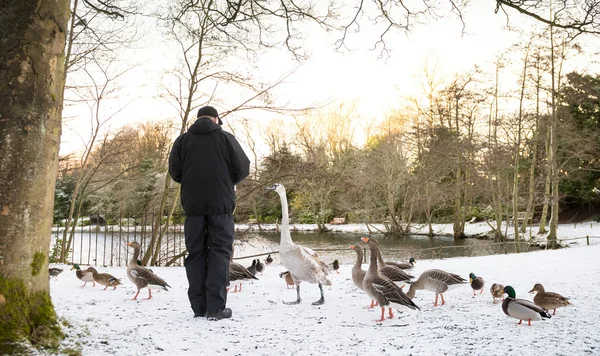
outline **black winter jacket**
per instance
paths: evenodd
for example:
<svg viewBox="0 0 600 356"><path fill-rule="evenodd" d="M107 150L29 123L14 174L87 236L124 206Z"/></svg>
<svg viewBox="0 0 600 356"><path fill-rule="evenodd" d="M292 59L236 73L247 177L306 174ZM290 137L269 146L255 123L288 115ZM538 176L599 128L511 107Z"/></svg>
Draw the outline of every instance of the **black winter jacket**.
<svg viewBox="0 0 600 356"><path fill-rule="evenodd" d="M175 140L169 158L169 173L174 181L181 183L181 202L186 216L219 215L233 213L236 198L234 186L248 176L250 161L233 135L227 132L208 118L199 118L186 132Z"/></svg>

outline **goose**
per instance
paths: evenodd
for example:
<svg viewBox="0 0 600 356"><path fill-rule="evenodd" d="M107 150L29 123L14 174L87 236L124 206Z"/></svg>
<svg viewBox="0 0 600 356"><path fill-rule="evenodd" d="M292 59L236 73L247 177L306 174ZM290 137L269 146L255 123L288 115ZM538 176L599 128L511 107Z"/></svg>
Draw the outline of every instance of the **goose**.
<svg viewBox="0 0 600 356"><path fill-rule="evenodd" d="M357 258L356 262L352 268L351 272L352 280L355 285L359 290L364 291L363 285L363 281L366 274L366 271L362 269L363 252L361 247L356 245L351 245L350 248L356 252ZM378 304L373 298L370 305L367 308L371 309L378 305Z"/></svg>
<svg viewBox="0 0 600 356"><path fill-rule="evenodd" d="M264 271L265 265L259 260L261 259L256 259L256 272L261 274L262 275Z"/></svg>
<svg viewBox="0 0 600 356"><path fill-rule="evenodd" d="M109 286L113 286L113 290L116 290L116 286L121 285L121 284L120 280L110 274L106 273L98 273L96 269L92 267L88 267L87 272L91 272L93 277L94 281L100 284L105 286L104 290L106 290Z"/></svg>
<svg viewBox="0 0 600 356"><path fill-rule="evenodd" d="M229 270L229 282L236 282L232 293L242 292L242 284L244 281L257 280L259 279L255 277L256 269L254 270L254 274L248 269L242 265L231 260L230 259ZM250 268L254 267L255 269L256 265L256 260L253 260L253 264ZM237 289L239 285L239 290Z"/></svg>
<svg viewBox="0 0 600 356"><path fill-rule="evenodd" d="M77 278L85 282L82 286L83 289L89 281L93 283L93 287L95 287L95 281L94 281L92 273L86 271L82 271L79 265L78 264L74 264L71 269L71 270L75 269Z"/></svg>
<svg viewBox="0 0 600 356"><path fill-rule="evenodd" d="M528 293L536 293L533 300L534 304L541 307L546 310L554 309L552 315L555 315L557 308L566 306L571 305L568 299L557 293L550 292L546 292L544 288L541 284L537 283Z"/></svg>
<svg viewBox="0 0 600 356"><path fill-rule="evenodd" d="M521 299L516 299L516 293L512 286L505 286L503 290L509 296L502 302L502 307L503 311L506 315L520 320L518 324L519 326L523 320L527 320L530 327L531 325L531 321L538 321L551 318L551 316L542 308L527 300Z"/></svg>
<svg viewBox="0 0 600 356"><path fill-rule="evenodd" d="M397 266L397 263L387 263L383 260L381 252L378 247L378 255L377 255L379 270L381 274L395 282L399 282L403 281L410 282L410 280L414 278L414 276L408 274L401 268Z"/></svg>
<svg viewBox="0 0 600 356"><path fill-rule="evenodd" d="M410 257L410 259L406 262L383 262L387 265L391 265L399 268L404 270L405 269L412 269L416 265L416 261L414 257Z"/></svg>
<svg viewBox="0 0 600 356"><path fill-rule="evenodd" d="M422 273L417 280L411 283L407 296L412 299L413 299L417 290L421 290L423 289L431 291L435 293L435 299L434 306L438 306L438 296L441 296L441 305L445 304L443 293L447 291L451 287L459 286L468 283L465 279L458 275L437 269L430 269Z"/></svg>
<svg viewBox="0 0 600 356"><path fill-rule="evenodd" d="M289 289L290 287L294 289L295 283L289 271L284 271L279 274L280 278L286 279L285 280L286 284L286 288Z"/></svg>
<svg viewBox="0 0 600 356"><path fill-rule="evenodd" d="M132 247L134 250L133 256L127 265L127 275L131 282L135 284L137 288L137 292L131 300L136 300L142 288L147 288L149 293L149 297L144 299L152 299L151 288L160 288L168 291L167 287L172 288L167 282L148 269L137 264L137 262L140 252L140 246L138 242L134 241L126 244L126 246Z"/></svg>
<svg viewBox="0 0 600 356"><path fill-rule="evenodd" d="M282 209L282 221L281 228L280 247L279 251L282 264L290 273L296 285L297 297L296 301L284 303L290 305L301 303L300 290L300 284L303 280L309 283L317 283L320 291L320 299L312 304L315 305L320 305L324 304L324 298L323 285L331 286L332 282L327 277L329 270L326 264L321 261L315 251L300 245L295 244L292 240L289 228L289 223L288 206L285 187L281 184L277 183L265 189L275 191L280 197Z"/></svg>
<svg viewBox="0 0 600 356"><path fill-rule="evenodd" d="M504 290L504 285L495 283L494 282L490 288L490 293L492 294L493 298L493 302L496 303L496 298L502 298L503 301L504 299L504 293L503 288Z"/></svg>
<svg viewBox="0 0 600 356"><path fill-rule="evenodd" d="M393 314L392 307L397 309L403 306L413 310L420 309L402 290L399 286L389 279L381 275L378 268L378 245L375 239L365 237L361 239L369 245L371 253L369 266L363 281L363 289L371 298L378 302L381 309L381 318L374 321L381 322L385 320L385 308L388 307L389 314L389 318L393 318Z"/></svg>
<svg viewBox="0 0 600 356"><path fill-rule="evenodd" d="M270 265L273 261L273 259L270 254L269 254L265 260L265 264L268 265Z"/></svg>
<svg viewBox="0 0 600 356"><path fill-rule="evenodd" d="M473 290L473 295L476 296L475 292L479 290L481 295L483 291L485 283L484 279L481 277L476 276L474 273L470 273L469 276L469 282Z"/></svg>

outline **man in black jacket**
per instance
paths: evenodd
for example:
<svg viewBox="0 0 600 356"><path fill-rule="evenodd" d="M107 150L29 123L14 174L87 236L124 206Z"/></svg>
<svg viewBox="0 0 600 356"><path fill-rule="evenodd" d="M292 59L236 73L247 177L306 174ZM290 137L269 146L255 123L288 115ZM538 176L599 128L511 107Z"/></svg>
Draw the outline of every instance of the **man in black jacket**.
<svg viewBox="0 0 600 356"><path fill-rule="evenodd" d="M234 186L248 176L250 161L233 135L221 129L222 122L216 109L210 106L206 106L199 109L195 123L182 135L175 140L169 157L169 172L173 180L181 184L181 202L186 216L184 231L188 255L184 261L189 284L188 295L195 317L207 316L212 319L230 318L232 314L231 308L226 308L227 293L226 288L229 282L229 265L234 239L234 224L232 215L235 207L236 198Z"/></svg>

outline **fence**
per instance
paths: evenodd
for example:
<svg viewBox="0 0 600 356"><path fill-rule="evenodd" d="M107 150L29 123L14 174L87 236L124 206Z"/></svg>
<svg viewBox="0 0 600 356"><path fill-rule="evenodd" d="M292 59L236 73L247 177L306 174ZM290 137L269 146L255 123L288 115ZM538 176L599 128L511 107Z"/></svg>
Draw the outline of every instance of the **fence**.
<svg viewBox="0 0 600 356"><path fill-rule="evenodd" d="M119 218L116 225L100 225L96 219L96 225L78 226L74 229L73 236L69 250L68 261L73 264L107 266L125 266L132 255L132 249L126 246L126 242L135 241L139 242L142 248L142 255L150 245L154 230L155 217L151 215L148 219L132 218ZM163 234L157 256L156 265L163 266L182 266L186 254L184 233L182 224L166 224L166 217L160 226ZM504 253L512 252L517 243L513 241L476 245L444 246L416 249L385 249L389 253L401 253L406 256L412 256L423 259L437 259L444 258L444 251L452 249L471 249L471 253L462 255L475 255L475 250L492 246L503 246ZM52 230L52 247L63 238L64 227L54 226ZM590 245L590 239L596 239L600 236L588 236L575 238L559 239L559 242L571 241L585 239L587 244ZM522 251L526 252L539 243L528 241L519 242ZM264 256L278 253L278 250L253 255L233 258L242 259ZM348 249L313 249L317 251L348 251ZM182 217L176 216L173 221L180 222ZM365 249L364 259L366 263L368 250Z"/></svg>

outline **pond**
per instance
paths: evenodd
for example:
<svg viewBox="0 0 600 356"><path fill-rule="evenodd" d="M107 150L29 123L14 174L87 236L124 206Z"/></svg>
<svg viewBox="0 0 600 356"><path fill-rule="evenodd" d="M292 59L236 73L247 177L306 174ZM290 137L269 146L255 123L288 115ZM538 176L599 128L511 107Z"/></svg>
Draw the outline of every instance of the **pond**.
<svg viewBox="0 0 600 356"><path fill-rule="evenodd" d="M387 237L375 234L371 236L378 240L385 259L393 261L407 260L411 257L418 259L446 258L466 256L474 256L509 253L515 252L514 244L499 244L492 241L472 238L455 240L450 236L436 236L410 235L403 237ZM75 231L69 261L83 265L114 266L125 266L133 251L124 244L129 241L138 241L142 246L142 254L146 249L151 237L150 228L143 231L110 229L106 230L102 229ZM330 232L321 233L315 232L291 232L294 242L316 250L323 261L330 264L336 259L343 264L355 263L356 253L349 249L350 245L362 244L360 238L366 236L364 233ZM234 258L240 263L249 265L252 259L242 257L272 252L279 249L280 232L249 232L236 241ZM185 247L182 229L178 227L164 236L158 258L162 265L181 254ZM52 237L53 244L62 234L55 230ZM175 259L173 265L183 266L183 257ZM278 263L278 256L275 252L272 257ZM530 251L538 248L531 246ZM526 250L527 246L523 246L522 250ZM261 260L267 256L260 256Z"/></svg>

